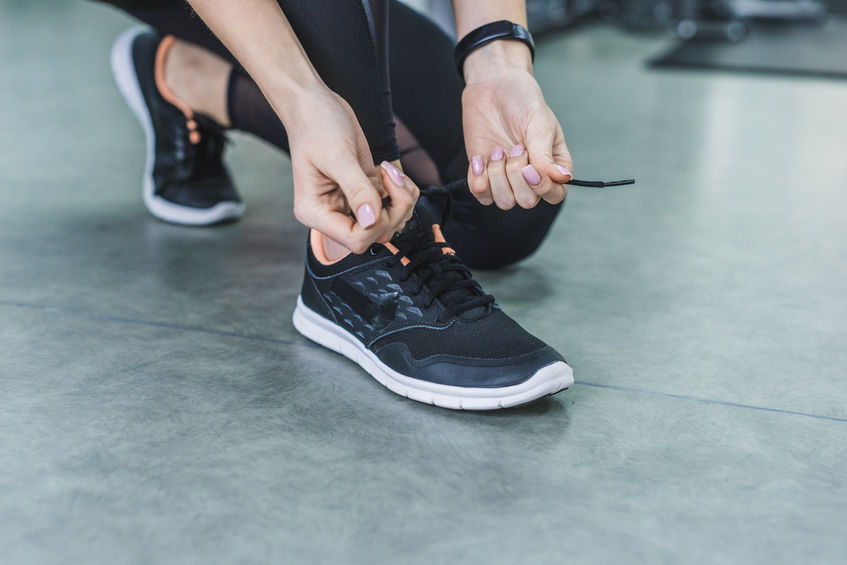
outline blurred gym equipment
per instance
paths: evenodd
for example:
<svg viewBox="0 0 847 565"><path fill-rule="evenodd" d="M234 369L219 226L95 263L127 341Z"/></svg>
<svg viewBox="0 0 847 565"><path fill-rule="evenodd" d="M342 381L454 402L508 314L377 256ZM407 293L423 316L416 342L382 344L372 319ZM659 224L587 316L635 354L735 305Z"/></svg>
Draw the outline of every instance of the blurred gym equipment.
<svg viewBox="0 0 847 565"><path fill-rule="evenodd" d="M677 41L667 52L649 61L650 66L656 68L677 68L681 67L846 78L847 69L847 0L832 0L826 4L817 0L527 0L528 24L533 33L540 36L583 22L601 20L618 24L635 32L664 32ZM456 36L449 0L429 0L427 7L429 14L451 35Z"/></svg>

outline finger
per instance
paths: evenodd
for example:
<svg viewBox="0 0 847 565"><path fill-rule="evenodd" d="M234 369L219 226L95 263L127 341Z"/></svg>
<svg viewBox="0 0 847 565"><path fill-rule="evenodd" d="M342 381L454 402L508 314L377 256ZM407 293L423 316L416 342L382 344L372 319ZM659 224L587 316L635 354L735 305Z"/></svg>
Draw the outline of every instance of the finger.
<svg viewBox="0 0 847 565"><path fill-rule="evenodd" d="M568 177L562 182L567 182L573 178L574 164L572 157L567 146L565 138L561 127L559 127L553 143L553 152L554 168L564 177Z"/></svg>
<svg viewBox="0 0 847 565"><path fill-rule="evenodd" d="M541 179L537 171L528 162L528 155L522 145L517 145L512 149L506 164L506 175L510 184L511 190L518 205L525 209L533 208L538 202L540 198L533 190L528 183L528 179L540 185Z"/></svg>
<svg viewBox="0 0 847 565"><path fill-rule="evenodd" d="M530 163L521 169L521 173L525 182L534 193L538 197L548 202L555 204L563 200L565 192L564 186L551 180L547 177L539 172L539 169ZM532 205L537 204L537 199Z"/></svg>
<svg viewBox="0 0 847 565"><path fill-rule="evenodd" d="M420 193L416 185L396 167L391 163L384 161L380 167L383 184L388 193L390 204L383 208L385 227L377 240L381 242L388 241L396 232L400 231L411 218L414 212L414 208Z"/></svg>
<svg viewBox="0 0 847 565"><path fill-rule="evenodd" d="M488 206L494 202L488 176L486 173L486 164L481 155L474 155L471 159L468 174L468 184L470 191L477 200L482 204Z"/></svg>
<svg viewBox="0 0 847 565"><path fill-rule="evenodd" d="M500 147L495 147L491 154L487 168L489 184L491 188L492 197L498 208L505 210L513 208L515 204L515 200L506 173L506 160L504 150Z"/></svg>
<svg viewBox="0 0 847 565"><path fill-rule="evenodd" d="M553 148L554 136L549 134L543 135L534 134L529 137L527 146L530 164L522 171L524 178L533 191L540 197L551 203L559 203L564 197L565 190L562 186L562 173L556 169L553 157Z"/></svg>
<svg viewBox="0 0 847 565"><path fill-rule="evenodd" d="M553 204L559 203L564 199L567 189L566 183L572 179L573 163L565 142L561 127L558 127L554 138L548 142L542 141L530 151L530 162L536 170L540 171L542 175L550 179L551 183L542 183L537 187L533 187L539 195L547 201Z"/></svg>
<svg viewBox="0 0 847 565"><path fill-rule="evenodd" d="M371 238L374 233L361 228L354 218L347 214L333 210L321 210L316 213L302 219L298 217L300 221L328 237L354 253L364 253L373 242Z"/></svg>
<svg viewBox="0 0 847 565"><path fill-rule="evenodd" d="M567 189L566 185L553 182L548 191L540 195L541 199L542 199L550 204L558 204L564 200Z"/></svg>
<svg viewBox="0 0 847 565"><path fill-rule="evenodd" d="M545 139L535 136L528 140L528 164L522 170L522 175L526 183L537 196L546 200L551 198L553 199L564 194L561 184L554 181L547 171L553 162L551 153L552 143L552 138Z"/></svg>
<svg viewBox="0 0 847 565"><path fill-rule="evenodd" d="M335 161L335 166L324 173L339 185L349 207L355 216L358 227L362 229L369 229L376 225L381 215L382 209L382 198L379 191L365 173L360 163L352 155ZM345 244L344 240L338 242Z"/></svg>

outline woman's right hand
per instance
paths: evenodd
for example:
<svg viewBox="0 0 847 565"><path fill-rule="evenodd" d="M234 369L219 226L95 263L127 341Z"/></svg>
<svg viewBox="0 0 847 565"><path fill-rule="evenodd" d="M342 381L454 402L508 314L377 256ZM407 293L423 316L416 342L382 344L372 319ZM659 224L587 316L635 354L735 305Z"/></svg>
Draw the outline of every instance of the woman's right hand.
<svg viewBox="0 0 847 565"><path fill-rule="evenodd" d="M354 113L347 102L325 86L297 97L283 113L285 126L288 133L294 180L294 213L299 222L322 233L355 253L363 253L372 243L388 241L411 217L419 192L416 186L391 163L383 163L381 167L374 166L368 144ZM388 205L383 205L384 196L389 196Z"/></svg>
<svg viewBox="0 0 847 565"><path fill-rule="evenodd" d="M312 65L277 0L223 1L217 0L188 0L194 9L254 79L282 121L288 133L294 179L294 213L299 221L323 234L353 252L364 252L372 243L388 241L411 216L419 192L410 180L392 166L382 166L380 173L374 165L366 139L350 106L324 84ZM383 206L382 197L390 196L389 205Z"/></svg>
<svg viewBox="0 0 847 565"><path fill-rule="evenodd" d="M375 167L366 139L350 106L327 87L313 67L278 2L274 0L227 1L213 0L188 0L192 7L251 75L283 123L288 133L294 179L294 213L298 220L354 252L364 252L372 243L388 241L410 219L418 194L417 187L393 166ZM383 206L382 197L390 196L389 205Z"/></svg>

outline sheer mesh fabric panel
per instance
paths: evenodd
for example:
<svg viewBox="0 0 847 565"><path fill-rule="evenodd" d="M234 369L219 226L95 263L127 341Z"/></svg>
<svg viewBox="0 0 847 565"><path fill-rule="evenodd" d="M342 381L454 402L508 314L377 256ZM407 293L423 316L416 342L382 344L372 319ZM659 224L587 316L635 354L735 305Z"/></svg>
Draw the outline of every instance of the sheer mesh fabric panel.
<svg viewBox="0 0 847 565"><path fill-rule="evenodd" d="M254 134L285 151L289 152L289 144L285 128L259 88L244 70L237 66L233 68L229 83L227 102L230 121L233 128Z"/></svg>

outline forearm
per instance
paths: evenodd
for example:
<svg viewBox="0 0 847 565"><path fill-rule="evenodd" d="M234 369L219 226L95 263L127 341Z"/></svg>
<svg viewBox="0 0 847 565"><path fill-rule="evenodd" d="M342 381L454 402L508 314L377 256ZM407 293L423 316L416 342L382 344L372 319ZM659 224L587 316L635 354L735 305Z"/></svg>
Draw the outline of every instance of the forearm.
<svg viewBox="0 0 847 565"><path fill-rule="evenodd" d="M466 59L464 65L464 74L468 84L498 75L502 69L516 68L532 72L531 54L527 46L520 41L510 40L498 40L487 44L473 51ZM525 0L453 0L453 4L458 38L481 26L499 20L507 20L525 26L527 25Z"/></svg>
<svg viewBox="0 0 847 565"><path fill-rule="evenodd" d="M326 87L313 67L283 12L275 0L188 0L191 5L200 17L237 59L258 85L276 112L284 122L293 107L292 101L316 88Z"/></svg>

